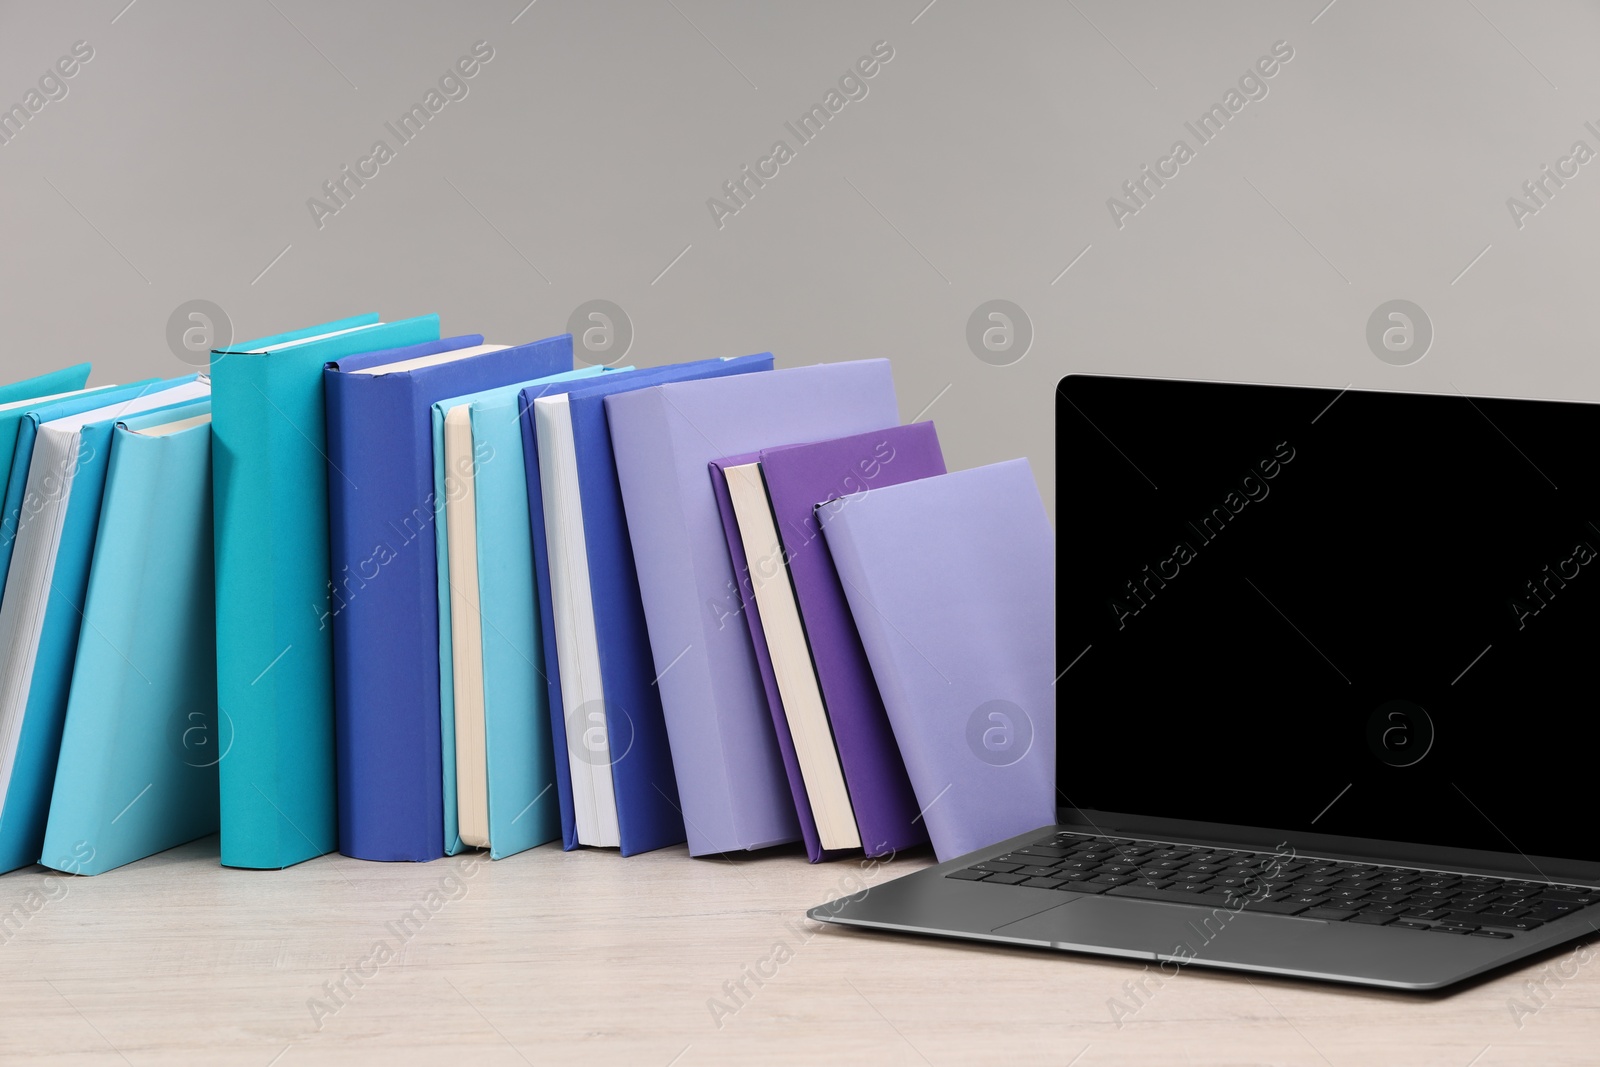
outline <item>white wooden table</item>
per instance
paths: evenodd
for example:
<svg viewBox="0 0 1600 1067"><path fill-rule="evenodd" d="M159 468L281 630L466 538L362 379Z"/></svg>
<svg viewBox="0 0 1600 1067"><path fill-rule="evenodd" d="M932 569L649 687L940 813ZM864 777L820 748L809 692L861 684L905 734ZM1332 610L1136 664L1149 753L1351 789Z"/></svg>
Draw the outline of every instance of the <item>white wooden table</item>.
<svg viewBox="0 0 1600 1067"><path fill-rule="evenodd" d="M1569 949L1449 995L1404 995L1188 970L1134 998L1128 988L1147 974L1144 965L845 931L808 922L806 907L931 862L925 854L866 869L861 862L811 866L797 853L691 860L681 848L634 858L545 847L499 863L460 857L424 865L376 864L329 856L279 873L222 870L212 838L93 879L33 870L0 876L0 1063L203 1065L625 1063L661 1067L710 1063L1039 1064L1298 1064L1336 1067L1399 1064L1487 1067L1600 1064L1600 957L1600 949Z"/></svg>

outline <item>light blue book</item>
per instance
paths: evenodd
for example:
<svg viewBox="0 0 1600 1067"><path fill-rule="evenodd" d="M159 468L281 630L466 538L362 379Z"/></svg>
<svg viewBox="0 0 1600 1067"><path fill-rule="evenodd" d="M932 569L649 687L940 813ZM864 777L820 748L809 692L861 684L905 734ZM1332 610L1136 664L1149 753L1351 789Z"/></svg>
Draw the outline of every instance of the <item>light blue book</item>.
<svg viewBox="0 0 1600 1067"><path fill-rule="evenodd" d="M209 399L122 421L115 430L41 860L46 867L92 876L215 832L218 827L218 763L226 754L231 730L217 715L210 456Z"/></svg>
<svg viewBox="0 0 1600 1067"><path fill-rule="evenodd" d="M435 494L445 513L436 525L440 597L441 728L447 850L453 854L465 847L486 847L494 859L504 858L561 836L559 806L554 786L554 758L547 704L519 399L522 390L539 384L594 377L607 369L591 367L443 401L433 405Z"/></svg>
<svg viewBox="0 0 1600 1067"><path fill-rule="evenodd" d="M40 859L108 467L111 441L117 421L209 395L209 384L191 377L155 385L133 397L38 425L4 600L0 602L0 871L12 870Z"/></svg>

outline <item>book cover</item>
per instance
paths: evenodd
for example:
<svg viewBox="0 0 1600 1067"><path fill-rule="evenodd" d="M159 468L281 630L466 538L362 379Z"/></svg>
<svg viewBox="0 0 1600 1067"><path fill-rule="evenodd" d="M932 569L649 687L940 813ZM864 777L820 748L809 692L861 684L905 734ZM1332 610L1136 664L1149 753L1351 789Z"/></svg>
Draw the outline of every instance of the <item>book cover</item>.
<svg viewBox="0 0 1600 1067"><path fill-rule="evenodd" d="M328 363L324 371L327 411L332 586L326 622L333 634L340 851L368 860L418 861L444 856L450 843L445 810L453 810L454 797L443 793L444 768L441 730L438 586L436 537L442 500L434 494L432 405L440 400L571 370L572 340L566 335L515 347L503 347L432 365L368 374L371 368L481 347L482 336L468 335L413 346L351 356Z"/></svg>
<svg viewBox="0 0 1600 1067"><path fill-rule="evenodd" d="M102 506L114 426L119 419L208 395L210 386L192 376L148 387L73 415L50 419L38 427L5 598L0 604L0 741L5 747L0 756L0 871L39 861L41 853Z"/></svg>
<svg viewBox="0 0 1600 1067"><path fill-rule="evenodd" d="M122 421L116 428L42 852L42 864L76 874L94 875L215 832L219 826L217 764L226 754L231 734L217 717L210 463L209 401L199 401ZM186 422L194 425L152 437L141 431Z"/></svg>
<svg viewBox="0 0 1600 1067"><path fill-rule="evenodd" d="M550 574L550 549L542 503L544 495L534 414L536 400L581 389L586 398L577 404L583 415L573 415L575 440L581 420L584 445L579 447L579 470L585 531L592 525L591 596L598 590L595 619L607 618L606 638L601 642L601 672L629 671L617 681L619 694L637 692L641 667L652 672L653 663L641 659L645 644L642 604L635 612L637 585L603 404L605 396L665 382L741 374L771 369L771 355L710 359L658 368L627 369L606 376L606 382L541 385L523 392L523 424L540 611L561 808L564 848L579 848L568 759L569 740L565 717ZM651 710L660 700L648 694L642 698L623 697L618 707L645 708L638 718L646 724L645 747L634 761L621 771L611 765L624 855L684 841L676 784L662 772L671 763L664 730L655 728ZM632 710L612 724L608 707L606 731L633 737ZM608 654L605 645L611 641L614 619L618 644ZM619 791L615 783L619 775L628 781Z"/></svg>
<svg viewBox="0 0 1600 1067"><path fill-rule="evenodd" d="M444 416L459 405L469 408L473 463L470 471L448 471L439 488L443 500L460 496L449 480L472 478L479 583L472 597L480 617L485 774L487 779L489 848L492 859L504 858L559 837L561 824L548 715L546 678L536 584L520 404L523 389L570 386L607 372L589 366L435 403L433 419L442 429ZM439 584L441 664L453 657L453 615L448 582L449 529L441 525L439 553L444 581ZM444 777L444 793L453 799L457 787L454 698L452 694ZM563 336L564 348L570 362L570 337Z"/></svg>
<svg viewBox="0 0 1600 1067"><path fill-rule="evenodd" d="M385 325L368 315L245 343L212 355L213 411L213 478L219 707L232 721L235 737L229 757L220 766L222 862L229 866L264 869L282 868L334 850L338 845L330 603L329 496L323 372L326 363L357 353L403 347L438 339L438 318L430 315Z"/></svg>
<svg viewBox="0 0 1600 1067"><path fill-rule="evenodd" d="M40 504L37 498L31 503L26 500L27 481L39 425L54 418L66 417L120 400L139 396L142 392L158 383L159 379L149 379L127 386L107 386L66 397L27 403L0 411L0 458L4 463L4 501L0 508L0 591L8 573L24 505L32 512Z"/></svg>
<svg viewBox="0 0 1600 1067"><path fill-rule="evenodd" d="M820 509L821 525L938 857L942 862L1055 821L1054 780L1056 733L1054 698L1054 537L1028 463L1015 461L883 487L845 497Z"/></svg>
<svg viewBox="0 0 1600 1067"><path fill-rule="evenodd" d="M928 840L918 805L839 578L815 517L817 505L851 495L946 473L934 424L924 422L821 442L762 450L759 463L783 546L783 561L790 577L866 855L888 855Z"/></svg>
<svg viewBox="0 0 1600 1067"><path fill-rule="evenodd" d="M691 853L701 855L759 848L799 840L800 830L748 629L738 615L740 597L707 466L714 459L772 446L864 432L898 424L898 414L888 360L873 360L777 370L759 374L662 385L610 397L605 400L615 459Z"/></svg>

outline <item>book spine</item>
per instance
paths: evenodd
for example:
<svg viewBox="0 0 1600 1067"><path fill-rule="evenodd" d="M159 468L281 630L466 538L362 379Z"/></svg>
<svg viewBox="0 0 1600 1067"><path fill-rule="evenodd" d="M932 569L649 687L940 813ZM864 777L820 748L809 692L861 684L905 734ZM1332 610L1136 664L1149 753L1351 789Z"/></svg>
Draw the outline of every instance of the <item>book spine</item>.
<svg viewBox="0 0 1600 1067"><path fill-rule="evenodd" d="M438 686L431 447L420 431L420 402L412 375L356 375L326 372L328 434L331 573L329 611L333 635L340 845L344 854L368 860L427 860L443 854L437 703Z"/></svg>
<svg viewBox="0 0 1600 1067"><path fill-rule="evenodd" d="M213 362L213 521L216 579L218 705L231 723L237 743L219 767L221 818L221 858L224 866L280 867L277 833L262 834L261 826L270 826L277 776L278 723L272 712L277 682L267 668L279 650L273 647L272 553L269 538L273 519L271 445L266 429L271 410L267 356L230 354Z"/></svg>
<svg viewBox="0 0 1600 1067"><path fill-rule="evenodd" d="M548 539L543 502L543 489L533 403L540 391L531 388L519 394L520 430L522 435L534 562L534 582L537 601L556 787L560 809L563 848L570 851L579 847L571 770L567 761L568 751L558 654Z"/></svg>

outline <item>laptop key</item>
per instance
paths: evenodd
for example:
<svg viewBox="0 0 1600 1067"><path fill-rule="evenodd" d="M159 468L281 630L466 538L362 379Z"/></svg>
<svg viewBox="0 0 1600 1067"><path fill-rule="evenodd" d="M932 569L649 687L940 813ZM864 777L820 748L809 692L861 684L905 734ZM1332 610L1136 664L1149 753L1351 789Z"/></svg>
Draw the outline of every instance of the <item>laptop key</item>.
<svg viewBox="0 0 1600 1067"><path fill-rule="evenodd" d="M1210 906L1228 901L1225 895L1218 893L1193 893L1171 889L1153 889L1134 884L1115 885L1108 891L1107 896ZM1249 905L1248 910L1277 914L1291 915L1303 910L1303 906L1282 903L1262 902Z"/></svg>
<svg viewBox="0 0 1600 1067"><path fill-rule="evenodd" d="M1012 873L1021 869L1021 865L991 860L975 865L969 870L976 870L991 873Z"/></svg>
<svg viewBox="0 0 1600 1067"><path fill-rule="evenodd" d="M1387 924L1389 928L1400 928L1420 930L1428 930L1432 928L1425 923L1420 923L1405 919L1397 919Z"/></svg>
<svg viewBox="0 0 1600 1067"><path fill-rule="evenodd" d="M1284 915L1298 915L1308 910L1307 905L1291 901L1249 900L1244 905L1244 910L1254 913Z"/></svg>
<svg viewBox="0 0 1600 1067"><path fill-rule="evenodd" d="M1342 921L1350 919L1359 913L1351 910L1323 907L1314 907L1299 913L1299 917L1306 918L1320 919L1330 921Z"/></svg>
<svg viewBox="0 0 1600 1067"><path fill-rule="evenodd" d="M1063 881L1057 884L1054 888L1059 891L1066 891L1090 895L1095 895L1103 893L1113 887L1092 881L1080 880L1078 881Z"/></svg>
<svg viewBox="0 0 1600 1067"><path fill-rule="evenodd" d="M958 870L950 873L945 877L963 880L971 880L975 881L984 879L990 872L985 871L972 868Z"/></svg>
<svg viewBox="0 0 1600 1067"><path fill-rule="evenodd" d="M990 875L984 880L990 884L1000 884L1011 885L1020 884L1028 879L1017 874L999 873Z"/></svg>
<svg viewBox="0 0 1600 1067"><path fill-rule="evenodd" d="M1034 877L1018 884L1029 887L1052 889L1057 887L1062 884L1062 880L1053 878L1038 877Z"/></svg>
<svg viewBox="0 0 1600 1067"><path fill-rule="evenodd" d="M1382 926L1395 921L1396 916L1372 910L1363 910L1352 916L1348 921L1352 923Z"/></svg>
<svg viewBox="0 0 1600 1067"><path fill-rule="evenodd" d="M1480 927L1514 931L1528 931L1536 929L1543 925L1543 921L1531 917L1505 918L1486 916L1479 913L1465 916L1463 920L1470 920L1473 925Z"/></svg>

